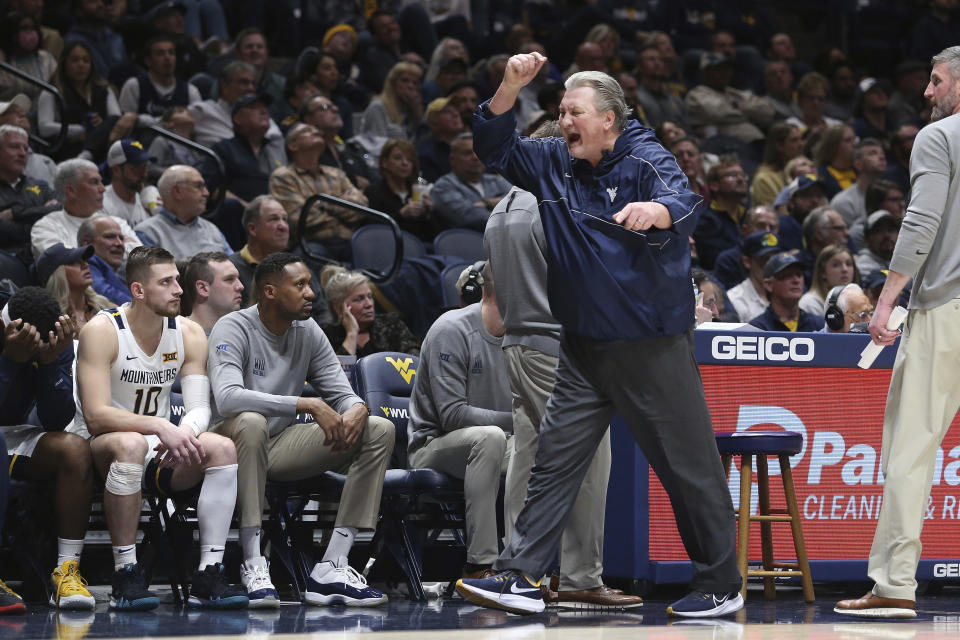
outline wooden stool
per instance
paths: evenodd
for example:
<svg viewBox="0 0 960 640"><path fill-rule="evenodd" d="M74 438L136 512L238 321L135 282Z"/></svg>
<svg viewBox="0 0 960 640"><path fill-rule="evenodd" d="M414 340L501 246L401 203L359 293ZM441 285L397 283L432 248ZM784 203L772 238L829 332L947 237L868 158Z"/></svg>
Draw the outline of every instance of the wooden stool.
<svg viewBox="0 0 960 640"><path fill-rule="evenodd" d="M747 579L753 575L764 579L764 596L768 599L775 599L775 577L800 576L805 602L814 602L814 592L801 525L801 521L790 464L789 456L801 452L804 437L799 433L786 431L774 432L751 432L716 434L717 445L728 479L732 457L739 456L741 460L740 496L739 509L735 509L738 519L737 559L742 580L741 597L746 598ZM773 557L772 523L790 523L797 561L793 563L776 562ZM767 460L768 455L778 457L788 509L771 509ZM761 523L762 569L748 570L749 530L751 521ZM754 456L757 463L758 515L750 515L752 464Z"/></svg>

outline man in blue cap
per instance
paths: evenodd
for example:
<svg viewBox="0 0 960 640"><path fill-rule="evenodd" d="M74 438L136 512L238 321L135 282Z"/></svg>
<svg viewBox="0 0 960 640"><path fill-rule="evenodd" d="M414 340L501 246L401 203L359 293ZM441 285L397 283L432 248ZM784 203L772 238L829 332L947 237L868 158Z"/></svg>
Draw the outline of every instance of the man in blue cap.
<svg viewBox="0 0 960 640"><path fill-rule="evenodd" d="M765 311L769 303L764 286L764 268L771 255L782 251L778 235L772 233L759 231L750 234L741 240L741 263L747 273L747 277L728 291L727 296L742 322L748 322Z"/></svg>
<svg viewBox="0 0 960 640"><path fill-rule="evenodd" d="M106 187L103 198L103 212L124 219L132 228L151 215L141 201L140 194L146 183L148 164L157 159L146 151L140 142L132 139L123 139L112 143L107 154L107 164L111 169L112 183Z"/></svg>
<svg viewBox="0 0 960 640"><path fill-rule="evenodd" d="M794 179L787 187L789 195L787 205L788 214L780 217L780 230L779 234L783 250L804 249L802 225L808 214L816 208L828 204L822 181L816 174L804 174Z"/></svg>
<svg viewBox="0 0 960 640"><path fill-rule="evenodd" d="M764 278L763 282L770 304L764 312L751 320L749 324L758 329L770 331L809 332L819 331L824 325L824 319L800 310L799 301L804 292L803 265L792 253L782 252L771 257L766 264L763 272Z"/></svg>

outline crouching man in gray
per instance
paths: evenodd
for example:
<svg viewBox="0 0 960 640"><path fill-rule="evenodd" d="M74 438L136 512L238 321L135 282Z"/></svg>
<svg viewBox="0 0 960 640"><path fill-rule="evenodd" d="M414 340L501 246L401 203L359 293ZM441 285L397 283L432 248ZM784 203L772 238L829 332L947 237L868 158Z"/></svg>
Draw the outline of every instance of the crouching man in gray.
<svg viewBox="0 0 960 640"><path fill-rule="evenodd" d="M241 521L240 540L244 558L241 576L253 607L279 607L279 599L260 548L261 524L267 480L289 481L307 478L329 470L347 474L332 537L321 561L312 570L305 595L306 602L313 605L346 604L352 606L372 606L386 602L386 596L366 584L365 579L347 564L347 557L358 529L375 529L384 476L394 445L394 430L391 421L369 415L369 408L352 390L334 352L319 326L311 318L314 294L309 285L312 276L301 258L288 253L274 253L258 263L253 284L257 305L227 314L218 321L211 332L209 364L216 412L226 419L214 429L235 441L238 461L238 502ZM315 422L295 425L294 420L299 411L311 414ZM305 380L311 384L321 397L301 397Z"/></svg>
<svg viewBox="0 0 960 640"><path fill-rule="evenodd" d="M501 476L507 469L512 448L510 441L512 430L511 397L502 349L503 325L497 308L492 278L488 267L481 261L468 269L468 277L459 280L482 286L482 301L445 313L431 327L422 344L419 369L415 381L410 405L409 438L409 461L411 467L437 469L463 480L466 505L467 561L463 569L463 577L485 577L499 554L497 535L496 500Z"/></svg>

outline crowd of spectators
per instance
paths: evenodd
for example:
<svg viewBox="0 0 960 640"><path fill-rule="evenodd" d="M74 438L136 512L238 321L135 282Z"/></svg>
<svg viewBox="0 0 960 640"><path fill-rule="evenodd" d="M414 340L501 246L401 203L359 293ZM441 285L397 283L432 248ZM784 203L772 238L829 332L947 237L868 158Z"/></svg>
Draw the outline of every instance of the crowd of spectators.
<svg viewBox="0 0 960 640"><path fill-rule="evenodd" d="M517 117L522 134L557 116L565 77L580 70L604 70L618 79L637 120L655 131L704 202L690 248L726 318L749 323L768 310L780 275L799 269L804 277L798 309L820 317L832 286L882 279L909 199L909 158L913 139L929 117L924 93L931 54L954 43L958 20L953 1L935 0L898 5L869 1L839 11L839 21L811 21L798 12L747 1L733 9L720 0L487 3L424 3L396 0L373 3L311 2L307 11L288 3L74 0L68 3L6 0L0 44L0 60L59 91L61 98L20 76L0 68L0 250L27 268L57 241L67 248L86 242L98 249L88 261L93 290L114 304L126 301L123 256L140 243L163 246L181 260L209 250L227 254L248 283L254 266L270 253L297 246L302 204L319 192L384 211L427 245L445 228L481 230L510 185L485 169L472 150L472 111L497 88L509 54L538 51L550 60L518 97ZM370 219L354 210L319 204L309 211L303 229L311 249L349 265L351 236ZM316 318L350 335L341 315L319 303ZM785 251L796 264L766 274L765 263ZM206 147L208 151L158 134L154 126ZM799 327L796 316L779 318L787 329Z"/></svg>

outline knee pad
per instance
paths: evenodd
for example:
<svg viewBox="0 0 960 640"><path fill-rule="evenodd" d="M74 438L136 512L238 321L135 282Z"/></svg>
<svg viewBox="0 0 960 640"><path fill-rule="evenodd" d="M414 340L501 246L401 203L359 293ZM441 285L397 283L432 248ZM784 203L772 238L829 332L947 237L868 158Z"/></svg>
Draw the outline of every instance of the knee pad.
<svg viewBox="0 0 960 640"><path fill-rule="evenodd" d="M105 481L105 489L109 492L113 494L122 496L135 494L141 490L141 485L144 466L140 464L119 462L113 461L110 466Z"/></svg>

